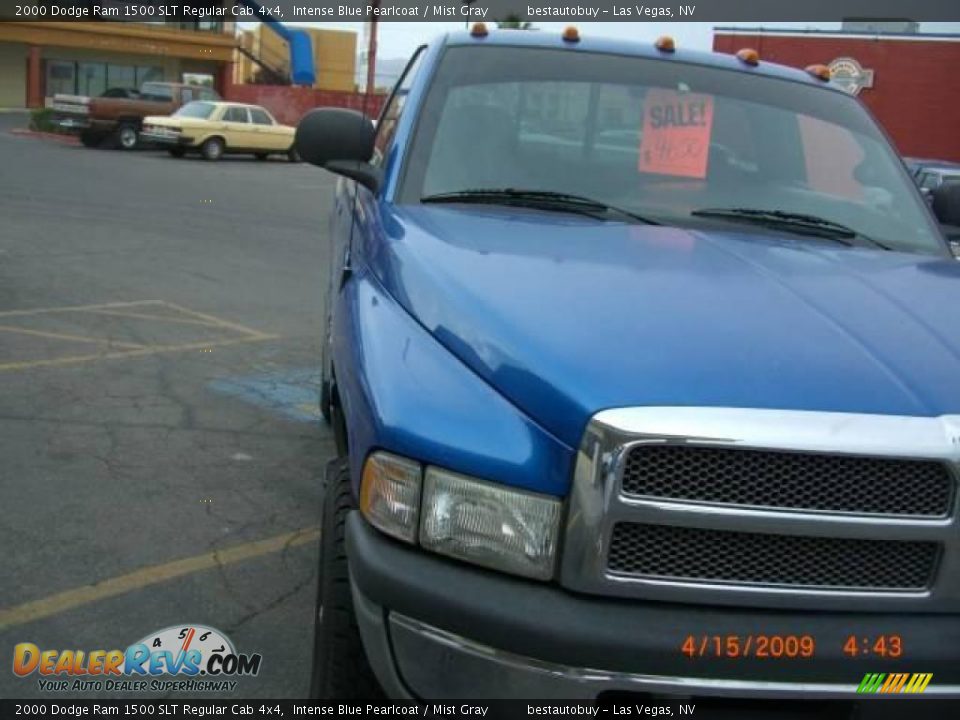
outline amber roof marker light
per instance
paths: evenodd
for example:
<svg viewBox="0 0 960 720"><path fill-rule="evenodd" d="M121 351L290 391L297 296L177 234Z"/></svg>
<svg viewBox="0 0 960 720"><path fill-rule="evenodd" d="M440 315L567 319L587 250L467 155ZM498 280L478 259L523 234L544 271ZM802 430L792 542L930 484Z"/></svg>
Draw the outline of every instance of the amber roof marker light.
<svg viewBox="0 0 960 720"><path fill-rule="evenodd" d="M736 57L745 64L752 66L757 66L759 63L759 54L755 49L749 48L742 48L736 53Z"/></svg>
<svg viewBox="0 0 960 720"><path fill-rule="evenodd" d="M661 36L655 41L654 46L658 51L666 53L672 53L676 50L676 45L673 37L664 35L666 36Z"/></svg>
<svg viewBox="0 0 960 720"><path fill-rule="evenodd" d="M571 43L575 43L580 41L580 35L579 31L576 27L571 25L566 27L562 33L562 37L563 41Z"/></svg>
<svg viewBox="0 0 960 720"><path fill-rule="evenodd" d="M828 66L821 64L813 64L808 66L804 69L808 74L822 81L827 82L831 80L832 74Z"/></svg>
<svg viewBox="0 0 960 720"><path fill-rule="evenodd" d="M486 37L488 34L488 30L486 24L482 22L477 22L472 25L470 32L471 36L479 38Z"/></svg>

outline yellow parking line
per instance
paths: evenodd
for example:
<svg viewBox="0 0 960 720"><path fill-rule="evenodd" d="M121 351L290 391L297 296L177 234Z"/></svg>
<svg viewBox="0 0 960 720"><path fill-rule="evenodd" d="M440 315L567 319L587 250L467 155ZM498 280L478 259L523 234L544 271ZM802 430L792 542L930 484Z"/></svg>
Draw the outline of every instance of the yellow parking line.
<svg viewBox="0 0 960 720"><path fill-rule="evenodd" d="M218 326L231 329L251 335L258 336L263 334L258 331L240 324L224 320L214 316L198 312L175 304L164 300L163 304L170 308L181 312L207 321Z"/></svg>
<svg viewBox="0 0 960 720"><path fill-rule="evenodd" d="M96 343L102 343L118 347L124 347L132 349L139 349L147 347L141 344L128 343L101 338L79 336L63 333L41 331L13 326L4 325L0 325L0 332L11 332L53 339L77 342Z"/></svg>
<svg viewBox="0 0 960 720"><path fill-rule="evenodd" d="M277 552L287 548L317 541L320 534L319 528L305 528L262 540L236 545L232 547L145 568L123 575L73 589L6 609L0 610L0 631L63 612L84 605L123 594L189 574Z"/></svg>
<svg viewBox="0 0 960 720"><path fill-rule="evenodd" d="M277 335L260 334L253 336L215 341L199 342L177 345L170 345L146 346L139 349L78 356L70 356L58 358L4 363L0 364L0 372L21 370L39 367L62 366L84 363L94 361L132 357L138 357L163 353L197 350L276 339Z"/></svg>
<svg viewBox="0 0 960 720"><path fill-rule="evenodd" d="M223 329L221 325L212 322L189 318L165 316L107 310L96 309L85 310L85 314L92 314L152 320L184 324L188 324Z"/></svg>
<svg viewBox="0 0 960 720"><path fill-rule="evenodd" d="M155 300L143 300L141 301L117 302L91 305L50 307L7 311L0 311L0 317L18 316L61 312L82 311L105 308L130 307L144 305L152 305L163 304L163 301Z"/></svg>

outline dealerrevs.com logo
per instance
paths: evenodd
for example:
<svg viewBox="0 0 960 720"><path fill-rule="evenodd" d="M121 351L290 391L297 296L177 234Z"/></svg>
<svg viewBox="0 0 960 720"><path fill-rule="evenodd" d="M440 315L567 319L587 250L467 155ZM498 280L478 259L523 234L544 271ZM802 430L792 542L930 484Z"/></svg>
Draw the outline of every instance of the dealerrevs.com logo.
<svg viewBox="0 0 960 720"><path fill-rule="evenodd" d="M233 691L239 682L231 678L241 676L255 676L259 673L262 657L259 653L249 654L237 653L232 641L223 633L211 627L193 624L172 626L150 634L123 650L71 650L43 649L28 641L14 645L13 674L23 678L36 674L40 691L185 691Z"/></svg>

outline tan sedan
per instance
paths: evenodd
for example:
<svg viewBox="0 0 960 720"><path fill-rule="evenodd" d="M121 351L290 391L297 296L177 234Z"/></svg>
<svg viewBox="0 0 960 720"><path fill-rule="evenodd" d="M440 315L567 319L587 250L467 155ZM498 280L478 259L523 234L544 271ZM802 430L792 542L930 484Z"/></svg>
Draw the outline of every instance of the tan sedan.
<svg viewBox="0 0 960 720"><path fill-rule="evenodd" d="M217 160L225 153L241 153L252 154L263 160L271 154L283 154L296 163L299 158L293 145L295 128L278 123L267 110L259 106L228 102L194 101L183 106L170 116L149 116L143 119L141 137L144 141L166 146L172 156L181 157L190 152L199 152L206 160Z"/></svg>

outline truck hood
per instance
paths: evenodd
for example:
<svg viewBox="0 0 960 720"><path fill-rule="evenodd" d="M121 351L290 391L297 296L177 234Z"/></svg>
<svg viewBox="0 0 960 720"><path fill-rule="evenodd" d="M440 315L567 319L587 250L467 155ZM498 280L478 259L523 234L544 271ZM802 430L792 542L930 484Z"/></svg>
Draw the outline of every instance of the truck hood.
<svg viewBox="0 0 960 720"><path fill-rule="evenodd" d="M627 406L700 406L768 408L931 416L960 412L960 263L933 257L857 248L736 228L732 231L708 231L602 222L570 215L496 208L382 205L380 214L387 247L366 260L386 288L435 338L518 407L571 447L576 446L590 416L602 409Z"/></svg>

